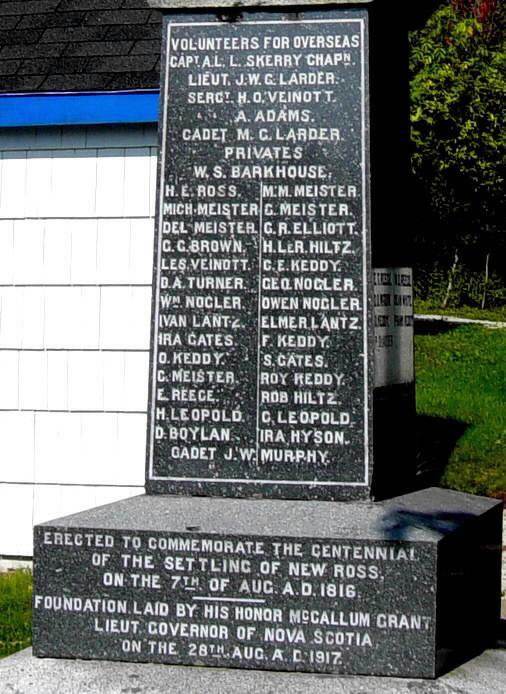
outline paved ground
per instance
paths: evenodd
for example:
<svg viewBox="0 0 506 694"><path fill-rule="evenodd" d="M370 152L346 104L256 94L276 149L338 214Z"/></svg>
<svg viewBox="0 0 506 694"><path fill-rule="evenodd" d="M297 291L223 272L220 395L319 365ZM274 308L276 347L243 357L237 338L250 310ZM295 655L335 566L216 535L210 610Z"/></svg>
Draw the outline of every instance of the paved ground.
<svg viewBox="0 0 506 694"><path fill-rule="evenodd" d="M474 319L461 318L453 316L429 314L415 314L415 319L421 321L441 321L456 325L461 324L473 324L495 329L501 329L506 328L506 322Z"/></svg>
<svg viewBox="0 0 506 694"><path fill-rule="evenodd" d="M33 658L29 649L0 661L0 694L249 694L497 694L506 692L506 650L491 650L436 681L361 677L341 677L259 672L171 666L104 662L40 659Z"/></svg>

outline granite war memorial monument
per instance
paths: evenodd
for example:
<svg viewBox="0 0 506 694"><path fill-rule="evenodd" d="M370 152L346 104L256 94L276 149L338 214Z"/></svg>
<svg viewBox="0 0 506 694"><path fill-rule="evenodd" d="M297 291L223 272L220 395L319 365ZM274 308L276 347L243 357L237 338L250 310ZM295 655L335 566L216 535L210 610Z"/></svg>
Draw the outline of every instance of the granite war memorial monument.
<svg viewBox="0 0 506 694"><path fill-rule="evenodd" d="M39 525L35 528L34 655L41 657L85 658L275 670L432 678L490 645L499 618L501 507L498 502L439 489L415 490L413 439L414 408L412 280L406 219L399 216L397 199L405 195L407 175L406 30L400 21L393 26L380 2L241 2L150 2L164 11L160 147L154 264L150 387L145 495Z"/></svg>

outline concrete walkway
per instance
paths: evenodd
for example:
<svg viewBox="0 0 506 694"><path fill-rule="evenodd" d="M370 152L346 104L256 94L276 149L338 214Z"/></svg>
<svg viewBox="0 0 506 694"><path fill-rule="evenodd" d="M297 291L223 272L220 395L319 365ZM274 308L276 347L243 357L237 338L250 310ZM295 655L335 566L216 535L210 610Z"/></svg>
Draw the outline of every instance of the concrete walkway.
<svg viewBox="0 0 506 694"><path fill-rule="evenodd" d="M506 322L485 320L471 319L445 315L425 314L415 314L415 320L433 322L440 321L452 324L463 324L480 325L489 328L495 329L506 328Z"/></svg>
<svg viewBox="0 0 506 694"><path fill-rule="evenodd" d="M490 650L463 666L435 681L361 677L337 677L331 676L252 671L88 661L37 659L27 650L0 661L0 694L379 694L497 694L506 692L506 650Z"/></svg>

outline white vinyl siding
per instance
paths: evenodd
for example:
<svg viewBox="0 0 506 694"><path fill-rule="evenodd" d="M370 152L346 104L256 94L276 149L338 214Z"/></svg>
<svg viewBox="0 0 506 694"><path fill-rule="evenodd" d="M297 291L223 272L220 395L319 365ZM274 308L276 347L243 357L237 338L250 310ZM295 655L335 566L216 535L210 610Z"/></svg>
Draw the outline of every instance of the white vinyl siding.
<svg viewBox="0 0 506 694"><path fill-rule="evenodd" d="M0 556L31 556L33 524L144 492L144 476L154 208L156 185L156 128L150 126L0 130Z"/></svg>
<svg viewBox="0 0 506 694"><path fill-rule="evenodd" d="M143 490L137 487L62 485L64 484L49 485L5 484L0 482L0 519L2 555L8 557L31 557L33 549L32 532L33 525L50 519L68 515L116 501L142 493Z"/></svg>

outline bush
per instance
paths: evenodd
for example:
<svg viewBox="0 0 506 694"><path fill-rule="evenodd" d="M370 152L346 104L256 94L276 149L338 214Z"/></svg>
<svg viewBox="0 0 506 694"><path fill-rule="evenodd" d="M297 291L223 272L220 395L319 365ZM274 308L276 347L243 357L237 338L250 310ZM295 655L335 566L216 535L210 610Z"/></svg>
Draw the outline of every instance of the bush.
<svg viewBox="0 0 506 694"><path fill-rule="evenodd" d="M431 266L423 265L415 267L414 286L415 296L419 301L428 302L436 308L441 308L446 294L449 273L448 269L440 262ZM484 286L484 273L470 269L463 265L457 267L453 278L452 289L447 307L452 308L467 307L480 308L483 296ZM487 283L486 298L486 309L500 309L506 305L506 288L501 277L498 273L492 272Z"/></svg>
<svg viewBox="0 0 506 694"><path fill-rule="evenodd" d="M502 260L506 252L504 228L504 165L506 149L506 128L504 102L506 94L504 75L506 68L505 14L500 0L448 0L432 14L425 27L410 36L412 165L416 200L422 201L420 211L413 222L415 241L418 298L441 305L446 297L446 307L463 305L480 306L482 299L486 261L489 257L492 276L487 286L487 307L504 305L506 272ZM451 296L446 296L451 278Z"/></svg>

